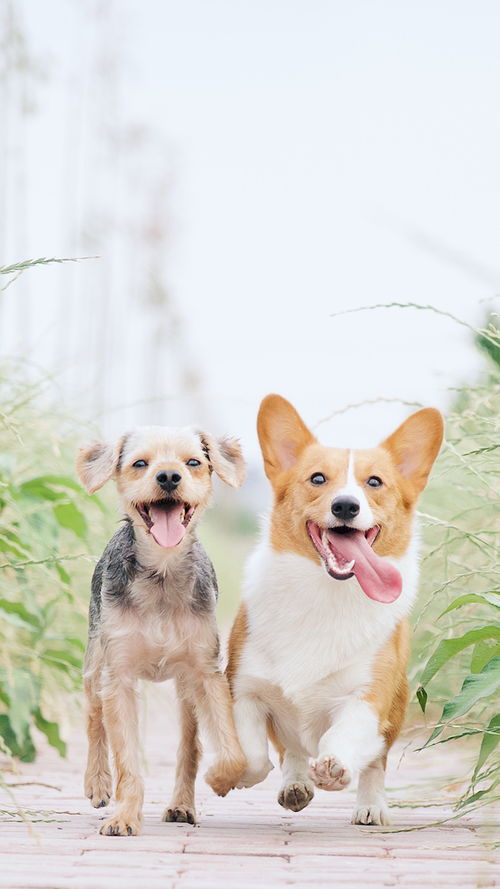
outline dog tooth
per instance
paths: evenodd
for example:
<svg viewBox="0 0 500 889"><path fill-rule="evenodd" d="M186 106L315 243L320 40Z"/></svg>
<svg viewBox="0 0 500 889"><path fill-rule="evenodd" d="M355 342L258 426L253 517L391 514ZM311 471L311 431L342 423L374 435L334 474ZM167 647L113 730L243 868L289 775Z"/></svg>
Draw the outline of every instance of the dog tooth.
<svg viewBox="0 0 500 889"><path fill-rule="evenodd" d="M346 572L350 572L354 566L355 564L355 560L352 560L352 561L345 565L344 568L344 569Z"/></svg>

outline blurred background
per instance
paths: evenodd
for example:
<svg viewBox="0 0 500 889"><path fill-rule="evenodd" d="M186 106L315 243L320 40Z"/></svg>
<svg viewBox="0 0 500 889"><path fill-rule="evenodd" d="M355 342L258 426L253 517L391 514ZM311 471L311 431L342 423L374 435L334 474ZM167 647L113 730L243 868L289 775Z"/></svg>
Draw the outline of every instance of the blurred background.
<svg viewBox="0 0 500 889"><path fill-rule="evenodd" d="M430 303L475 325L484 319L487 299L499 288L500 125L498 113L500 9L494 0L413 3L321 0L187 0L183 3L157 0L2 0L0 171L0 253L5 263L30 257L99 257L26 275L0 301L1 349L28 358L52 375L65 405L109 436L136 422L202 423L241 435L249 459L259 462L253 421L262 395L275 390L293 401L311 424L351 403L382 396L446 407L450 389L475 374L478 365L466 331L441 318L398 310L333 317L333 313L375 303L405 302ZM395 403L354 411L321 429L326 440L342 443L373 443L404 417L407 409Z"/></svg>
<svg viewBox="0 0 500 889"><path fill-rule="evenodd" d="M260 398L274 390L291 400L325 443L340 446L374 445L419 405L436 405L448 415L448 444L422 509L425 528L423 590L414 646L413 685L432 650L457 629L482 628L433 696L441 703L457 691L473 647L473 669L481 669L499 650L491 619L476 608L496 608L498 524L498 338L500 135L500 8L496 0L443 0L415 3L386 0L140 0L0 0L0 286L1 405L3 513L1 618L9 659L0 675L0 726L11 749L30 755L33 721L56 746L67 709L56 701L78 686L85 633L87 590L93 561L117 522L112 490L88 499L75 485L74 456L78 443L95 435L114 437L132 424L195 424L240 437L249 462L249 479L240 493L218 491L216 505L202 532L221 579L221 619L225 624L237 606L242 564L256 537L257 516L269 502L254 427ZM14 263L42 257L75 260L8 269ZM472 593L480 598L459 603L441 625L436 618L450 603Z"/></svg>

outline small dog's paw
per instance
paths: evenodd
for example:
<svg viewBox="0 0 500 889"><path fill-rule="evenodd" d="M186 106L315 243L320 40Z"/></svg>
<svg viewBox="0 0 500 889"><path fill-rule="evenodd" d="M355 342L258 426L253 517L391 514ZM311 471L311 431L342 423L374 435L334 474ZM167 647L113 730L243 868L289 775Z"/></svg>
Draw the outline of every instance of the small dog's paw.
<svg viewBox="0 0 500 889"><path fill-rule="evenodd" d="M351 820L351 824L386 826L391 824L391 820L388 808L383 801L381 804L376 804L356 807L353 813Z"/></svg>
<svg viewBox="0 0 500 889"><path fill-rule="evenodd" d="M228 792L236 787L246 766L246 760L242 759L221 759L211 766L205 775L205 781L218 796L226 796Z"/></svg>
<svg viewBox="0 0 500 889"><path fill-rule="evenodd" d="M336 791L341 790L348 786L352 779L352 772L341 761L334 756L330 756L312 762L310 768L310 776L316 786L321 789L331 791Z"/></svg>
<svg viewBox="0 0 500 889"><path fill-rule="evenodd" d="M142 818L132 816L130 817L125 814L117 814L104 821L99 831L100 834L108 836L127 836L138 835L141 833L142 823Z"/></svg>
<svg viewBox="0 0 500 889"><path fill-rule="evenodd" d="M194 807L191 807L179 805L180 806L165 809L162 815L161 821L167 822L188 823L192 825L196 824L196 813Z"/></svg>
<svg viewBox="0 0 500 889"><path fill-rule="evenodd" d="M249 764L245 770L240 776L237 785L237 789L248 788L264 781L269 773L274 767L271 761L268 759L261 763Z"/></svg>
<svg viewBox="0 0 500 889"><path fill-rule="evenodd" d="M112 796L112 780L110 772L96 775L86 776L84 784L85 795L89 798L92 806L98 808L107 806Z"/></svg>
<svg viewBox="0 0 500 889"><path fill-rule="evenodd" d="M281 790L278 796L278 802L282 807L290 810L296 812L300 811L308 805L314 796L314 791L313 786L310 782L302 781L298 781L285 786Z"/></svg>

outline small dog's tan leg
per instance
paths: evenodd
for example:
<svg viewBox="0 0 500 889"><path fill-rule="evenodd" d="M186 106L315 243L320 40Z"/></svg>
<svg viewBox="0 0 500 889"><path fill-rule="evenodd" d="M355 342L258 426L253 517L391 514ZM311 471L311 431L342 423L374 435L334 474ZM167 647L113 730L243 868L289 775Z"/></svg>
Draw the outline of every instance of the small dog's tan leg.
<svg viewBox="0 0 500 889"><path fill-rule="evenodd" d="M182 679L178 679L176 683L180 709L181 735L177 756L177 765L174 791L171 805L163 811L162 821L196 823L195 798L195 783L201 752L198 731L198 722L193 701L188 696L186 685Z"/></svg>
<svg viewBox="0 0 500 889"><path fill-rule="evenodd" d="M217 760L205 775L205 780L217 795L224 796L236 786L246 766L246 759L238 740L233 717L231 696L226 676L219 672L202 675L202 695L209 722L218 752Z"/></svg>
<svg viewBox="0 0 500 889"><path fill-rule="evenodd" d="M84 686L86 705L88 749L87 765L84 780L84 787L85 795L90 799L92 806L97 808L108 805L112 792L112 778L109 763L108 744L103 719L102 703L96 689L96 679L85 679Z"/></svg>
<svg viewBox="0 0 500 889"><path fill-rule="evenodd" d="M100 830L100 834L125 836L140 834L142 826L143 784L140 776L139 763L138 715L135 689L131 683L115 680L103 690L103 707L104 721L114 759L116 784L116 794L117 808L115 814L104 822Z"/></svg>

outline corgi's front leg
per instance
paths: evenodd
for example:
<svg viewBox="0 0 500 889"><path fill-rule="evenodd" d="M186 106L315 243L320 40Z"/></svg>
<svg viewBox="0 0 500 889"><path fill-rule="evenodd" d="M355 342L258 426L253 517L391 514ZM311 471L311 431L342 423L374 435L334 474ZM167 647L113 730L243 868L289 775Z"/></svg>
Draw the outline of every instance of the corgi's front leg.
<svg viewBox="0 0 500 889"><path fill-rule="evenodd" d="M278 797L278 802L282 807L296 812L300 811L310 803L314 795L314 787L308 774L308 757L302 753L296 753L286 750L283 757L282 766L282 784Z"/></svg>
<svg viewBox="0 0 500 889"><path fill-rule="evenodd" d="M237 785L238 788L250 787L264 780L269 772L273 769L273 765L269 758L269 753L267 731L267 709L263 701L252 695L245 694L236 698L234 702L234 718L239 741L247 761L247 766Z"/></svg>
<svg viewBox="0 0 500 889"><path fill-rule="evenodd" d="M379 718L367 701L354 699L348 702L342 710L331 727L320 737L317 759L311 763L310 775L317 787L326 790L342 790L351 783L354 772L363 769L375 760L384 750L385 742L379 730Z"/></svg>

